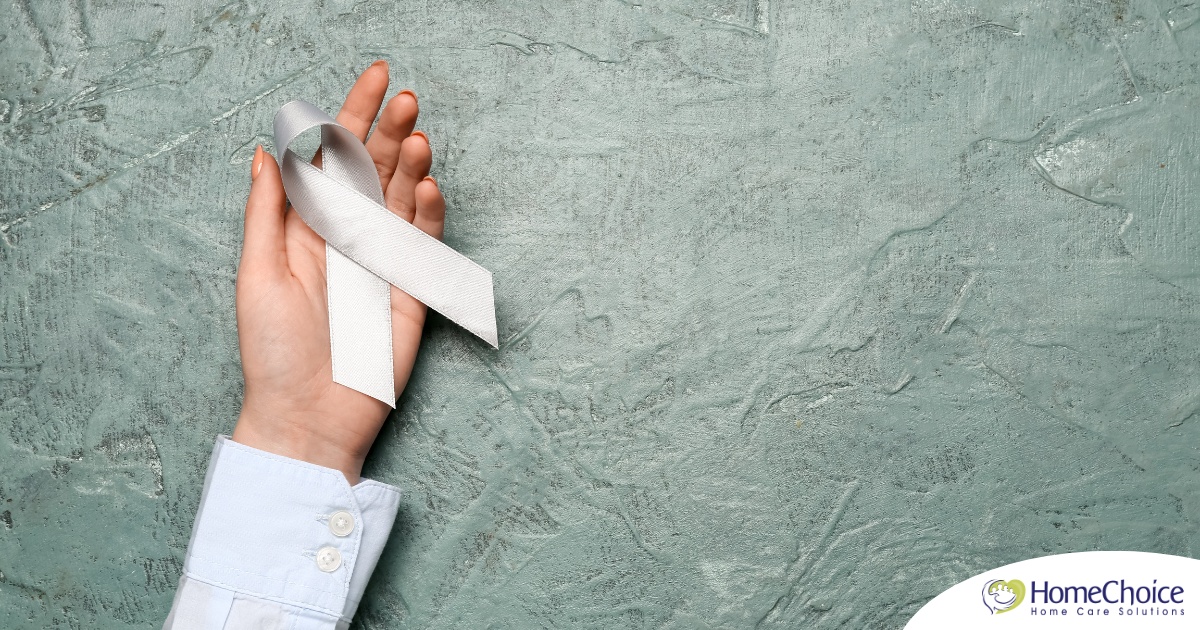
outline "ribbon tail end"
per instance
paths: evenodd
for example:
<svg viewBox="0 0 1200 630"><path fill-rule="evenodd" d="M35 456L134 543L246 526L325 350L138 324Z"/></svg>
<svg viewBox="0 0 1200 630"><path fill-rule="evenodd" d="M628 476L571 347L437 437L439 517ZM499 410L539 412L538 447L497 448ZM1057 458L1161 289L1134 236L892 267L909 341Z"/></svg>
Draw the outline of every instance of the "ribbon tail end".
<svg viewBox="0 0 1200 630"><path fill-rule="evenodd" d="M497 328L494 320L484 323L475 322L475 325L468 325L464 323L459 323L463 328L488 344L494 350L499 350Z"/></svg>
<svg viewBox="0 0 1200 630"><path fill-rule="evenodd" d="M346 382L347 380L334 377L334 382L369 396L386 404L392 409L396 409L396 398L394 389L390 387L372 387L359 383Z"/></svg>
<svg viewBox="0 0 1200 630"><path fill-rule="evenodd" d="M498 333L494 318L488 327L480 333L477 333L479 337L489 344L493 350L498 350Z"/></svg>
<svg viewBox="0 0 1200 630"><path fill-rule="evenodd" d="M397 409L396 408L394 392L386 398L382 396L363 391L363 393L382 402L386 404L393 410Z"/></svg>

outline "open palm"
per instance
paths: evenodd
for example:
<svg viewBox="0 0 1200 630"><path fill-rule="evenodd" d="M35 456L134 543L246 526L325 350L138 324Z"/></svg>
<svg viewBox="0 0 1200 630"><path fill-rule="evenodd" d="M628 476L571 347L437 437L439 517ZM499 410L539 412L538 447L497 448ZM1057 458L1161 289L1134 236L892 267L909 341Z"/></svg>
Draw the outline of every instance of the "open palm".
<svg viewBox="0 0 1200 630"><path fill-rule="evenodd" d="M326 286L326 243L288 206L276 160L260 148L252 166L253 181L246 208L244 245L237 281L237 322L245 385L243 408L233 435L233 440L267 451L341 470L352 484L357 482L363 461L391 408L386 403L333 382ZM403 90L388 101L374 132L367 137L384 101L388 85L388 67L380 60L364 71L351 89L336 119L364 142L377 168L388 209L437 239L442 237L446 204L434 180L427 175L433 158L426 136L414 128L418 112L416 96ZM420 342L427 307L393 285L391 299L395 391L400 394L409 379ZM320 166L320 152L312 162Z"/></svg>

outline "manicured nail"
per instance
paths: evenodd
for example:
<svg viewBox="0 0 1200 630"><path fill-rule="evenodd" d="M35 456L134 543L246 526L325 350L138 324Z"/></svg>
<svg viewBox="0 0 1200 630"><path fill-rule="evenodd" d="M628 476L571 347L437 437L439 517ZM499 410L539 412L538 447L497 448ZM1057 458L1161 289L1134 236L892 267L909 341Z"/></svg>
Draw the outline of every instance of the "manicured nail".
<svg viewBox="0 0 1200 630"><path fill-rule="evenodd" d="M251 168L252 181L257 178L262 166L263 160L263 151L261 145L257 145Z"/></svg>

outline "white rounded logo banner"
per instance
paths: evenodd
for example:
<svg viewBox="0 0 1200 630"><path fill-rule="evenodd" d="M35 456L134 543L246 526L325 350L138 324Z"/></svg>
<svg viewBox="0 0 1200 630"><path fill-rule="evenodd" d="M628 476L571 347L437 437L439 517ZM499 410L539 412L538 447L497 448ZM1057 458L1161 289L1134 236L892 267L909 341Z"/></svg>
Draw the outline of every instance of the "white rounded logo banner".
<svg viewBox="0 0 1200 630"><path fill-rule="evenodd" d="M317 107L298 99L283 105L274 118L275 148L281 154L280 167L286 194L300 217L327 242L327 282L334 381L395 406L389 285L394 285L496 348L498 342L491 272L387 210L375 165L361 140ZM322 168L317 168L288 147L302 132L320 126Z"/></svg>
<svg viewBox="0 0 1200 630"><path fill-rule="evenodd" d="M1162 554L1126 551L1093 551L1041 557L1014 563L983 573L949 588L922 607L906 626L906 630L934 630L971 628L1090 629L1176 629L1200 627L1200 586L1200 560Z"/></svg>

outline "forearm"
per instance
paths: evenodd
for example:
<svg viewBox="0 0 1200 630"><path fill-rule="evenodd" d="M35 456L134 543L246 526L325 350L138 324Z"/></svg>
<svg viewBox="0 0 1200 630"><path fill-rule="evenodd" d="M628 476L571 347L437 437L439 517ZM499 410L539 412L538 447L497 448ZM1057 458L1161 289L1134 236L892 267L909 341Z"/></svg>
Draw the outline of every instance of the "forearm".
<svg viewBox="0 0 1200 630"><path fill-rule="evenodd" d="M164 630L205 630L230 628L329 629L346 627L353 616L391 530L399 506L400 490L368 479L351 486L340 471L258 450L220 436L213 452L178 591Z"/></svg>

